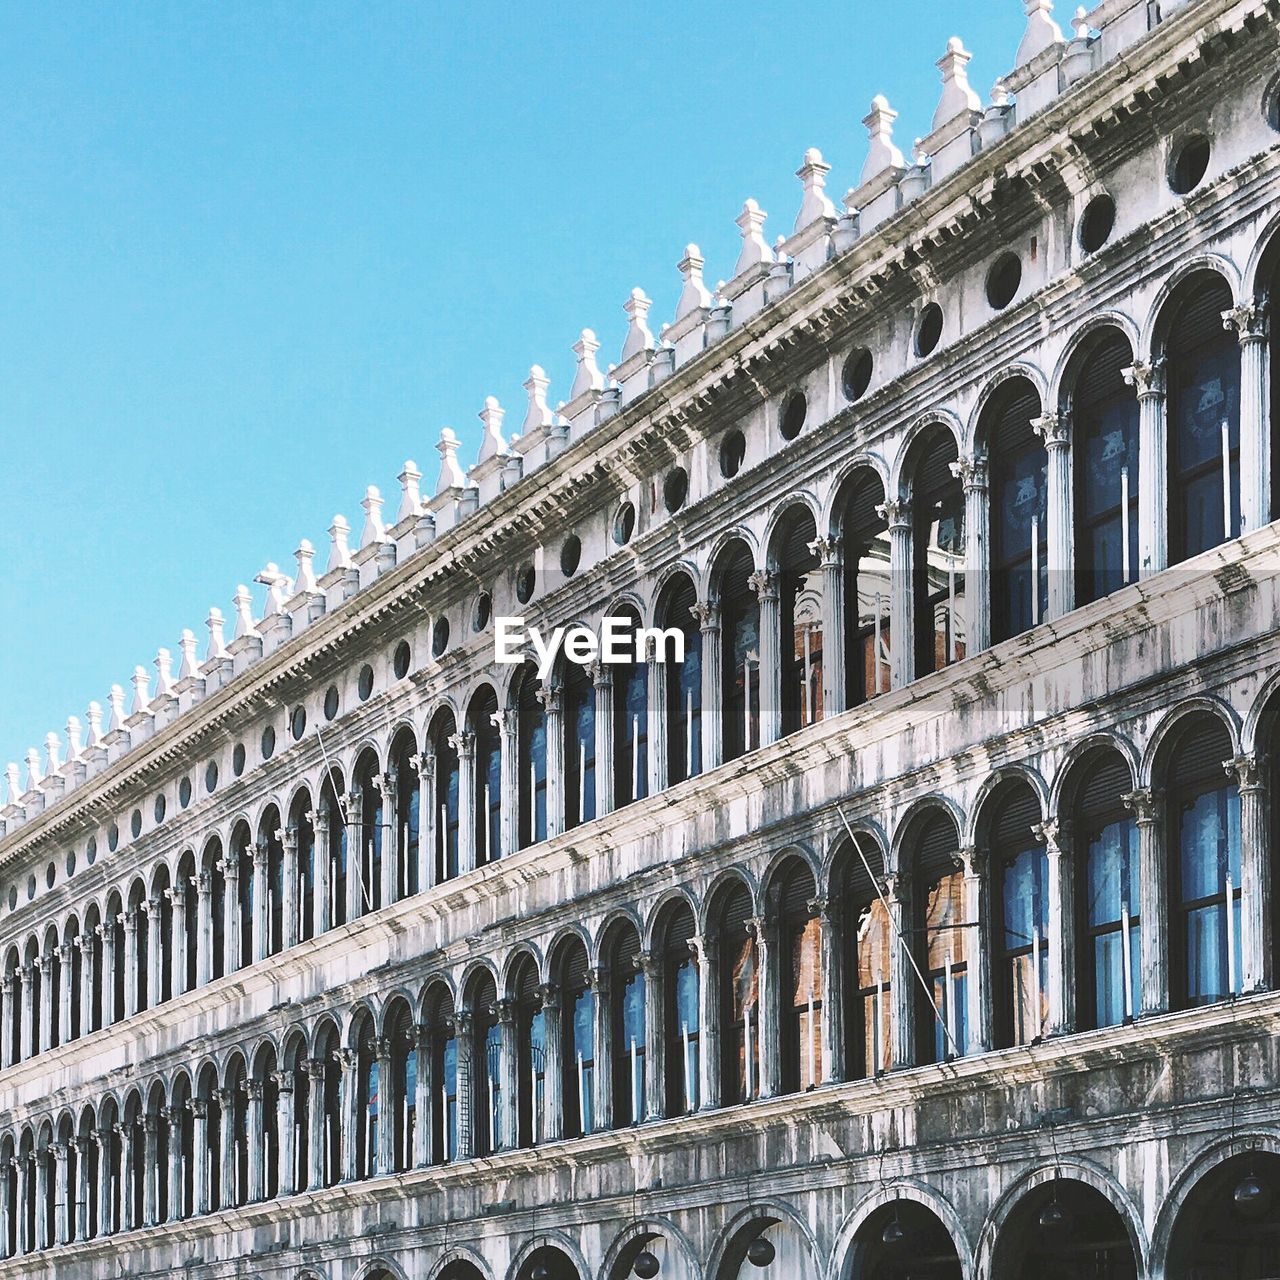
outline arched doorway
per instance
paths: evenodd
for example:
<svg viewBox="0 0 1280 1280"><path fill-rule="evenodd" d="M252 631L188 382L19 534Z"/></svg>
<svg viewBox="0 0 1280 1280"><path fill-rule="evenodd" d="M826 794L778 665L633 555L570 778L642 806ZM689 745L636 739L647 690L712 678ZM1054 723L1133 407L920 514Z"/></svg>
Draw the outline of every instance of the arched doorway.
<svg viewBox="0 0 1280 1280"><path fill-rule="evenodd" d="M1266 1152L1247 1151L1224 1160L1197 1182L1180 1210L1173 1231L1165 1273L1169 1280L1259 1280L1276 1274L1276 1259L1280 1246L1280 1156Z"/></svg>
<svg viewBox="0 0 1280 1280"><path fill-rule="evenodd" d="M960 1280L962 1269L953 1238L941 1219L926 1205L911 1198L897 1197L871 1212L858 1229L841 1275L848 1280L927 1280Z"/></svg>
<svg viewBox="0 0 1280 1280"><path fill-rule="evenodd" d="M1132 1242L1121 1215L1109 1199L1098 1190L1077 1179L1056 1176L1026 1194L1012 1210L997 1238L992 1267L992 1280L1134 1280L1138 1272Z"/></svg>
<svg viewBox="0 0 1280 1280"><path fill-rule="evenodd" d="M551 1245L542 1245L534 1250L521 1266L516 1280L580 1280L577 1268L563 1251Z"/></svg>

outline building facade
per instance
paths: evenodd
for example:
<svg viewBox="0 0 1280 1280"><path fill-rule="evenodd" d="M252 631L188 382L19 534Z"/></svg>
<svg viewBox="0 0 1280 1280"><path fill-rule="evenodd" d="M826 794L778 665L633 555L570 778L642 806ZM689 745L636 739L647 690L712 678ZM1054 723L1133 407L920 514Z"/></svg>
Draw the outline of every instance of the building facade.
<svg viewBox="0 0 1280 1280"><path fill-rule="evenodd" d="M265 606L238 590L231 637L214 609L203 659L190 632L124 693L9 771L0 850L0 1277L230 1276L274 1280L668 1280L1273 1276L1280 1253L1280 931L1272 889L1280 700L1277 370L1267 308L1280 264L1280 2L1106 0L1063 36L1045 0L1027 0L1027 35L985 107L968 85L964 46L948 45L933 129L907 160L894 144L889 103L872 103L866 166L838 210L820 153L805 154L795 230L773 246L748 201L734 277L711 291L690 245L675 319L655 337L637 289L620 362L602 375L586 330L568 400L554 409L535 366L522 431L508 442L498 401L486 401L481 457L464 472L447 430L434 494L408 462L394 523L371 487L357 548L337 516L323 574L303 542L295 576L264 570ZM551 627L616 618L683 633L684 662L494 664L495 617Z"/></svg>

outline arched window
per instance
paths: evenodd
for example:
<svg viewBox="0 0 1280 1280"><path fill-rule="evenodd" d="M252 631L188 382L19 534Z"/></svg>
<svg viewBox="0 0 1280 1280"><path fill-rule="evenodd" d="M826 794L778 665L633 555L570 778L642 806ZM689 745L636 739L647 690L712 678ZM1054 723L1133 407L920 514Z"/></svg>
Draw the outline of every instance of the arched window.
<svg viewBox="0 0 1280 1280"><path fill-rule="evenodd" d="M890 689L891 665L889 544L886 523L878 511L885 498L879 476L867 467L856 472L845 485L839 503L843 569L844 611L845 694L848 706L856 706Z"/></svg>
<svg viewBox="0 0 1280 1280"><path fill-rule="evenodd" d="M401 854L397 871L397 896L401 899L418 893L422 887L420 880L421 796L421 780L418 765L417 745L412 732L406 728L397 734L391 753L391 768L396 778L396 809L395 820Z"/></svg>
<svg viewBox="0 0 1280 1280"><path fill-rule="evenodd" d="M988 840L991 851L994 903L993 973L996 1047L1030 1044L1043 1034L1048 1011L1048 860L1046 848L1032 828L1042 820L1038 800L1028 784L1014 779L999 786L990 801Z"/></svg>
<svg viewBox="0 0 1280 1280"><path fill-rule="evenodd" d="M967 997L970 946L976 943L965 919L962 872L955 861L960 846L954 822L939 810L922 815L911 837L914 874L911 889L914 930L913 953L931 989L928 997L918 989L915 1002L917 1015L916 1062L940 1062L964 1053L968 1038Z"/></svg>
<svg viewBox="0 0 1280 1280"><path fill-rule="evenodd" d="M545 1081L546 1059L545 1018L541 1005L537 968L532 958L526 954L518 959L511 977L510 988L515 1004L517 1047L517 1137L519 1147L534 1146L545 1138Z"/></svg>
<svg viewBox="0 0 1280 1280"><path fill-rule="evenodd" d="M1081 763L1072 813L1076 880L1076 1021L1080 1030L1115 1025L1133 1019L1141 1004L1141 947L1139 846L1135 820L1122 799L1133 787L1130 769L1117 751L1103 749Z"/></svg>
<svg viewBox="0 0 1280 1280"><path fill-rule="evenodd" d="M532 667L526 667L520 674L516 692L516 703L518 719L518 842L521 849L546 839L548 827L547 764L547 744L545 711L540 696L542 686Z"/></svg>
<svg viewBox="0 0 1280 1280"><path fill-rule="evenodd" d="M634 661L634 655L628 662L611 664L613 709L614 801L616 808L648 795L648 664L644 661ZM622 609L618 615L627 617L636 631L642 624L632 609Z"/></svg>
<svg viewBox="0 0 1280 1280"><path fill-rule="evenodd" d="M667 1116L676 1116L696 1111L701 1103L700 1084L700 1058L702 1050L700 1031L700 978L691 943L695 933L695 922L691 910L682 903L671 910L660 934L665 1034L663 1047L665 1068L665 1102Z"/></svg>
<svg viewBox="0 0 1280 1280"><path fill-rule="evenodd" d="M435 872L438 883L457 877L459 871L459 802L460 772L455 721L449 710L440 710L432 721L428 737L429 748L435 760L434 778Z"/></svg>
<svg viewBox="0 0 1280 1280"><path fill-rule="evenodd" d="M341 1179L343 1170L342 1123L342 1097L341 1072L337 1059L339 1040L336 1028L328 1022L317 1035L315 1059L322 1063L324 1113L322 1128L324 1147L322 1154L323 1186L333 1186Z"/></svg>
<svg viewBox="0 0 1280 1280"><path fill-rule="evenodd" d="M744 544L736 543L724 554L718 575L721 628L722 736L724 761L733 760L760 745L760 612L758 600L750 580L755 570L751 554Z"/></svg>
<svg viewBox="0 0 1280 1280"><path fill-rule="evenodd" d="M126 1007L125 996L128 959L123 918L123 905L118 894L113 894L109 899L109 925L114 948L114 969L112 1023L117 1022L124 1018ZM38 986L36 986L32 1006L34 1023L30 1031L34 1037L38 1032Z"/></svg>
<svg viewBox="0 0 1280 1280"><path fill-rule="evenodd" d="M823 717L823 681L822 576L819 561L813 547L817 534L813 517L807 508L799 507L785 515L772 543L779 587L781 726L784 736L819 720Z"/></svg>
<svg viewBox="0 0 1280 1280"><path fill-rule="evenodd" d="M411 1011L405 1002L396 1000L385 1015L392 1077L386 1103L393 1129L392 1140L392 1168L398 1172L410 1169L414 1166L414 1141L417 1122L417 1056L415 1030Z"/></svg>
<svg viewBox="0 0 1280 1280"><path fill-rule="evenodd" d="M1240 346L1234 333L1223 326L1222 313L1232 307L1232 294L1225 280L1215 273L1201 273L1186 283L1171 306L1166 353L1168 408L1168 563L1178 563L1239 535L1241 510L1239 458Z"/></svg>
<svg viewBox="0 0 1280 1280"><path fill-rule="evenodd" d="M202 855L202 880L207 877L210 919L210 950L208 971L212 980L223 976L225 967L226 893L222 843L214 836L206 845ZM114 1020L115 1013L108 1014L104 1008L103 1025ZM117 995L108 992L108 1003L119 999ZM113 918L109 907L107 918L108 925ZM116 973L120 974L120 965L117 960ZM118 1004L112 1003L112 1009L119 1008ZM117 950L117 957L123 954Z"/></svg>
<svg viewBox="0 0 1280 1280"><path fill-rule="evenodd" d="M425 1016L428 1038L429 1085L431 1129L427 1144L431 1163L445 1163L457 1155L457 1049L453 999L444 985L437 985L425 1002Z"/></svg>
<svg viewBox="0 0 1280 1280"><path fill-rule="evenodd" d="M1074 460L1074 501L1075 601L1080 606L1102 597L1137 579L1139 535L1138 504L1139 413L1135 390L1125 382L1123 371L1133 364L1132 348L1122 332L1108 328L1088 347L1073 385L1070 406Z"/></svg>
<svg viewBox="0 0 1280 1280"><path fill-rule="evenodd" d="M296 907L297 911L296 934L299 941L309 940L318 932L317 914L318 904L316 895L315 834L311 810L312 801L308 793L302 792L294 799L291 809L290 823L296 835Z"/></svg>
<svg viewBox="0 0 1280 1280"><path fill-rule="evenodd" d="M880 851L863 835L858 840L862 855L851 849L846 858L847 873L843 906L846 923L848 964L853 981L847 984L847 1074L854 1078L869 1078L888 1070L891 1064L891 927L886 909L867 872L862 858L879 875L882 864Z"/></svg>
<svg viewBox="0 0 1280 1280"><path fill-rule="evenodd" d="M501 1072L501 1032L497 1014L496 988L492 976L486 973L475 983L471 997L472 1021L472 1050L471 1083L473 1153L480 1156L488 1155L498 1149L502 1128L500 1117L502 1105Z"/></svg>
<svg viewBox="0 0 1280 1280"><path fill-rule="evenodd" d="M485 686L472 698L469 720L474 739L475 756L473 810L476 864L482 866L499 859L501 855L501 809L502 789L501 766L501 734L495 721L498 714L497 696L491 687Z"/></svg>
<svg viewBox="0 0 1280 1280"><path fill-rule="evenodd" d="M657 627L680 630L684 643L684 659L682 663L667 661L663 671L666 725L667 779L670 786L702 773L702 632L694 612L697 601L696 589L688 576L682 573L672 578L664 587L656 609Z"/></svg>
<svg viewBox="0 0 1280 1280"><path fill-rule="evenodd" d="M1225 773L1223 763L1234 755L1226 726L1216 717L1206 714L1189 716L1176 734L1167 768L1167 814L1170 921L1170 995L1174 1008L1190 1008L1225 999L1242 991L1241 898L1241 830L1240 797L1236 780Z"/></svg>
<svg viewBox="0 0 1280 1280"><path fill-rule="evenodd" d="M954 435L942 425L934 425L915 444L910 468L913 563L912 581L916 678L929 674L963 659L967 653L965 623L965 500L961 481L950 468L959 459Z"/></svg>
<svg viewBox="0 0 1280 1280"><path fill-rule="evenodd" d="M578 1137L594 1129L594 1081L595 1065L594 1032L595 1000L591 985L586 952L581 942L575 939L564 945L558 958L557 975L562 997L561 1038L562 1093L564 1113L564 1132L566 1137Z"/></svg>
<svg viewBox="0 0 1280 1280"><path fill-rule="evenodd" d="M128 914L133 930L134 951L133 956L136 1007L138 1011L148 1008L152 1002L148 984L150 931L148 914L145 908L146 898L145 888L140 881L135 881L130 890ZM34 974L37 996L33 1006L38 1010L42 1001L49 998L50 993L46 989L38 965ZM37 1031L37 1052L50 1047L38 1040L42 1021L37 1017L35 1024Z"/></svg>
<svg viewBox="0 0 1280 1280"><path fill-rule="evenodd" d="M384 811L382 791L375 781L379 772L378 759L372 751L365 751L357 762L353 777L353 788L358 806L359 832L360 847L350 868L357 881L348 887L354 896L351 906L355 909L348 914L355 918L377 909L381 904Z"/></svg>
<svg viewBox="0 0 1280 1280"><path fill-rule="evenodd" d="M259 1055L254 1074L254 1086L260 1097L262 1120L260 1140L261 1144L259 1158L262 1162L261 1191L264 1198L274 1198L280 1191L280 1135L278 1127L279 1109L279 1094L276 1077L277 1062L274 1049L268 1047Z"/></svg>
<svg viewBox="0 0 1280 1280"><path fill-rule="evenodd" d="M779 924L779 974L782 1092L797 1092L816 1087L822 1079L823 1065L821 1024L824 1016L823 1003L821 925L809 907L816 894L811 871L797 859L781 872L776 888L776 907Z"/></svg>
<svg viewBox="0 0 1280 1280"><path fill-rule="evenodd" d="M359 1030L356 1035L356 1082L355 1131L356 1155L355 1166L357 1178L367 1178L378 1172L377 1155L379 1144L379 1127L381 1123L382 1083L372 1020L365 1011L360 1016Z"/></svg>
<svg viewBox="0 0 1280 1280"><path fill-rule="evenodd" d="M752 1100L760 1094L760 1065L762 1061L758 963L751 897L746 885L738 884L723 893L718 914L720 944L721 1102L726 1105Z"/></svg>
<svg viewBox="0 0 1280 1280"><path fill-rule="evenodd" d="M229 1133L232 1146L228 1168L231 1184L229 1190L224 1188L223 1207L244 1205L248 1198L248 1131L246 1073L244 1061L237 1054L228 1066L222 1103L230 1116ZM135 1220L141 1223L141 1216Z"/></svg>
<svg viewBox="0 0 1280 1280"><path fill-rule="evenodd" d="M265 955L276 955L283 947L284 884L283 849L280 814L273 803L265 810L259 823L259 841L265 844L267 855L266 878L265 929Z"/></svg>
<svg viewBox="0 0 1280 1280"><path fill-rule="evenodd" d="M990 457L991 549L991 624L993 641L1001 641L1024 632L1044 619L1048 602L1047 525L1047 454L1031 423L1040 413L1040 400L1033 386L1025 378L1013 377L1000 386L983 411L980 433Z"/></svg>
<svg viewBox="0 0 1280 1280"><path fill-rule="evenodd" d="M566 829L571 829L596 817L595 691L590 673L583 665L566 661L563 665L562 708L565 742L564 766L566 783L564 800Z"/></svg>
<svg viewBox="0 0 1280 1280"><path fill-rule="evenodd" d="M641 1122L646 1112L646 1070L648 1063L646 1040L646 978L640 962L639 940L635 929L628 924L615 927L608 940L605 951L610 981L609 989L612 1050L612 1119L615 1127L623 1127Z"/></svg>
<svg viewBox="0 0 1280 1280"><path fill-rule="evenodd" d="M254 870L254 847L251 832L247 824L242 823L234 830L232 838L232 856L237 859L238 873L238 926L240 934L239 967L248 967L255 958L253 948L253 924L256 896L256 888Z"/></svg>

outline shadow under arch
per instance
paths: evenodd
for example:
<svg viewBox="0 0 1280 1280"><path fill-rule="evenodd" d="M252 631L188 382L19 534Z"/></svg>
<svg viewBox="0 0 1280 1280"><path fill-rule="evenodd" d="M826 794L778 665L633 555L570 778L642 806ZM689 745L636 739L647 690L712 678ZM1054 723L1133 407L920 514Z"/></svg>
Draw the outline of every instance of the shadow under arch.
<svg viewBox="0 0 1280 1280"><path fill-rule="evenodd" d="M974 1269L970 1246L960 1221L952 1206L931 1188L919 1183L901 1183L881 1188L848 1219L833 1252L829 1280L906 1280L972 1280Z"/></svg>

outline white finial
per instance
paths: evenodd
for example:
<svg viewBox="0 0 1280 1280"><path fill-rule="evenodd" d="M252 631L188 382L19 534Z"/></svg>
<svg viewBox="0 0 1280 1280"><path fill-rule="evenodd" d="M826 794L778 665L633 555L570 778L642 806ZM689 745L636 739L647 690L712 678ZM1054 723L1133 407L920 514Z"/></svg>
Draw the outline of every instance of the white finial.
<svg viewBox="0 0 1280 1280"><path fill-rule="evenodd" d="M5 773L8 790L9 803L15 805L19 803L23 794L20 783L19 766L11 762L6 766Z"/></svg>
<svg viewBox="0 0 1280 1280"><path fill-rule="evenodd" d="M328 573L340 569L348 569L351 565L351 556L348 541L350 527L344 516L336 514L328 531L330 539L330 553L327 568Z"/></svg>
<svg viewBox="0 0 1280 1280"><path fill-rule="evenodd" d="M738 276L760 263L773 263L773 254L763 235L763 228L767 216L754 199L749 198L744 204L743 211L736 220L736 225L741 229L742 245L734 274Z"/></svg>
<svg viewBox="0 0 1280 1280"><path fill-rule="evenodd" d="M166 697L171 695L173 686L172 665L172 658L169 650L163 647L158 649L154 664L157 670L156 697Z"/></svg>
<svg viewBox="0 0 1280 1280"><path fill-rule="evenodd" d="M505 455L509 450L502 433L502 427L506 412L495 397L489 395L485 400L483 409L478 415L483 425L483 435L477 462L483 463L494 457Z"/></svg>
<svg viewBox="0 0 1280 1280"><path fill-rule="evenodd" d="M400 505L397 514L397 523L411 516L418 516L421 512L421 503L420 482L423 475L412 459L407 459L398 478L402 493Z"/></svg>
<svg viewBox="0 0 1280 1280"><path fill-rule="evenodd" d="M528 397L528 404L521 434L527 436L530 432L550 427L554 421L554 414L547 404L546 393L549 386L549 381L541 367L533 364L530 370L530 375L523 385Z"/></svg>
<svg viewBox="0 0 1280 1280"><path fill-rule="evenodd" d="M83 750L81 725L78 717L70 716L66 724L66 734L68 747L67 758L69 762L74 762L81 757Z"/></svg>
<svg viewBox="0 0 1280 1280"><path fill-rule="evenodd" d="M712 296L705 286L702 273L705 261L697 245L692 243L686 246L685 254L677 266L684 279L683 288L676 308L675 321L677 322L696 310L710 306Z"/></svg>
<svg viewBox="0 0 1280 1280"><path fill-rule="evenodd" d="M456 456L459 445L458 438L451 428L445 427L442 431L436 447L441 456L441 466L436 491L437 496L451 489L465 487L465 478Z"/></svg>
<svg viewBox="0 0 1280 1280"><path fill-rule="evenodd" d="M1084 6L1079 6L1076 11L1072 21L1074 39L1083 41L1087 40L1089 36L1090 25L1088 20L1087 11Z"/></svg>
<svg viewBox="0 0 1280 1280"><path fill-rule="evenodd" d="M37 749L31 748L26 752L27 784L26 790L31 791L38 787L42 779L39 760L39 755Z"/></svg>
<svg viewBox="0 0 1280 1280"><path fill-rule="evenodd" d="M100 744L102 737L102 707L97 701L90 701L86 713L86 717L88 728L86 742L87 748L95 748Z"/></svg>
<svg viewBox="0 0 1280 1280"><path fill-rule="evenodd" d="M253 636L258 634L252 615L252 595L246 584L239 584L233 596L233 601L236 617L233 635L233 641L246 636Z"/></svg>
<svg viewBox="0 0 1280 1280"><path fill-rule="evenodd" d="M180 656L179 679L183 680L196 677L198 666L196 637L190 629L184 629L181 635L179 643Z"/></svg>
<svg viewBox="0 0 1280 1280"><path fill-rule="evenodd" d="M603 377L596 363L595 355L601 345L591 329L582 329L579 340L571 347L577 358L577 366L569 397L571 401L590 391L602 390L604 385Z"/></svg>
<svg viewBox="0 0 1280 1280"><path fill-rule="evenodd" d="M1063 40L1062 32L1052 18L1053 0L1024 0L1027 19L1027 25L1015 57L1015 67L1021 67L1030 62L1042 52Z"/></svg>
<svg viewBox="0 0 1280 1280"><path fill-rule="evenodd" d="M386 534L381 515L383 500L377 486L371 485L366 488L366 494L361 504L365 512L365 518L360 541L360 549L386 541Z"/></svg>
<svg viewBox="0 0 1280 1280"><path fill-rule="evenodd" d="M318 589L315 576L313 564L315 553L314 548L308 539L302 539L294 554L297 562L297 570L296 587L298 591L314 592Z"/></svg>
<svg viewBox="0 0 1280 1280"><path fill-rule="evenodd" d="M206 656L206 661L220 660L227 657L226 645L224 633L224 617L220 609L216 607L211 607L206 623L209 634L208 646Z"/></svg>
<svg viewBox="0 0 1280 1280"><path fill-rule="evenodd" d="M902 152L892 141L893 122L899 117L882 94L872 99L870 113L862 120L868 131L870 146L859 180L863 185L889 168L903 168L904 158Z"/></svg>
<svg viewBox="0 0 1280 1280"><path fill-rule="evenodd" d="M801 179L804 191L801 207L796 220L794 230L798 231L820 219L837 217L835 208L825 191L826 176L832 167L824 161L818 148L810 148L805 152L803 164L796 172L796 176Z"/></svg>
<svg viewBox="0 0 1280 1280"><path fill-rule="evenodd" d="M255 581L267 587L267 595L264 617L269 617L283 613L288 597L292 591L292 584L289 578L283 574L274 562L269 562L259 574L255 575Z"/></svg>
<svg viewBox="0 0 1280 1280"><path fill-rule="evenodd" d="M135 715L146 711L150 701L149 690L150 677L144 667L137 665L131 679L134 692L131 714Z"/></svg>
<svg viewBox="0 0 1280 1280"><path fill-rule="evenodd" d="M933 117L932 126L934 130L968 112L981 111L981 101L970 85L967 76L967 66L972 57L958 37L952 37L948 42L946 53L936 64L942 74L943 90Z"/></svg>
<svg viewBox="0 0 1280 1280"><path fill-rule="evenodd" d="M60 740L56 732L49 732L45 739L46 761L45 772L47 777L55 774L60 770L62 763L60 755Z"/></svg>
<svg viewBox="0 0 1280 1280"><path fill-rule="evenodd" d="M654 349L654 338L648 324L647 319L652 303L641 288L632 288L630 296L624 306L624 311L628 318L628 329L621 355L620 364L639 353Z"/></svg>
<svg viewBox="0 0 1280 1280"><path fill-rule="evenodd" d="M998 77L993 83L989 99L989 106L998 109L1003 109L1009 105L1009 94L1004 79Z"/></svg>
<svg viewBox="0 0 1280 1280"><path fill-rule="evenodd" d="M117 732L123 729L125 720L124 701L125 696L122 687L114 683L109 691L108 700L110 711L108 725L109 732Z"/></svg>

